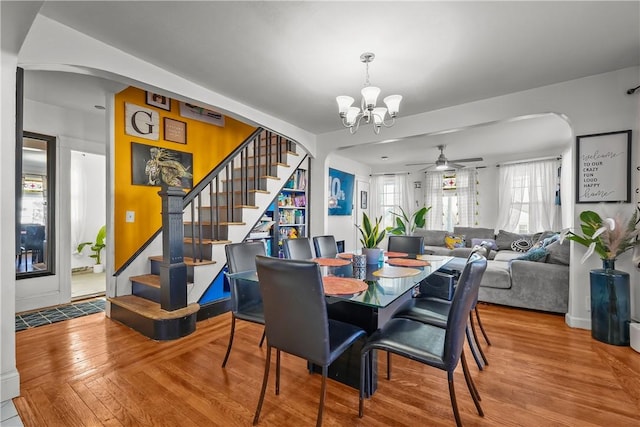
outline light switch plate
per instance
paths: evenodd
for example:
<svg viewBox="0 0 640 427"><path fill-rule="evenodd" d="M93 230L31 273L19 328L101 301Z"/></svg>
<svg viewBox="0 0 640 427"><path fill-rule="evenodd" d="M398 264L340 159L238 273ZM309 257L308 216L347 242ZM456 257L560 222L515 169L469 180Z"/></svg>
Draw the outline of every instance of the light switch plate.
<svg viewBox="0 0 640 427"><path fill-rule="evenodd" d="M133 211L126 211L126 217L125 221L128 223L133 223L135 220L135 212Z"/></svg>

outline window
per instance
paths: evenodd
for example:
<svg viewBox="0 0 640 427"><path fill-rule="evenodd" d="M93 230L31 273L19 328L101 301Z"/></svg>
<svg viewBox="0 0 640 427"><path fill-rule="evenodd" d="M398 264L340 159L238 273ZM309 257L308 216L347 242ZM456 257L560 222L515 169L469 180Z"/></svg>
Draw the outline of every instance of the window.
<svg viewBox="0 0 640 427"><path fill-rule="evenodd" d="M454 226L476 226L477 208L477 191L476 187L477 181L476 171L472 168L463 170L439 172L426 172L426 187L425 202L427 206L431 206L431 210L427 218L427 229L444 230L453 231Z"/></svg>
<svg viewBox="0 0 640 427"><path fill-rule="evenodd" d="M523 234L528 234L548 230L556 230L560 228L559 207L556 203L556 194L559 183L559 164L556 159L523 163L502 165L500 169L499 188L499 215L496 228Z"/></svg>
<svg viewBox="0 0 640 427"><path fill-rule="evenodd" d="M409 175L404 174L400 175L380 175L372 178L372 191L369 200L369 208L372 216L377 217L382 217L382 225L385 227L394 226L395 217L390 212L399 212L398 207L401 207L408 213L412 211L409 200L413 200L413 187L409 185Z"/></svg>

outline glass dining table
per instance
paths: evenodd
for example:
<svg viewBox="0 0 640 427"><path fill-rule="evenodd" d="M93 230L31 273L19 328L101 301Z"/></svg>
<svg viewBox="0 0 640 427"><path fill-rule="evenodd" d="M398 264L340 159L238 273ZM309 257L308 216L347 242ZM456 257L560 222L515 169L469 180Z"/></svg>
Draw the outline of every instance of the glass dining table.
<svg viewBox="0 0 640 427"><path fill-rule="evenodd" d="M455 258L451 257L428 255L406 255L402 257L409 260L426 261L426 265L413 266L394 266L389 264L392 260L385 258L384 263L367 265L365 269L354 267L352 262L336 265L326 266L318 259L323 277L356 278L362 280L367 285L364 290L352 294L326 295L327 312L329 318L354 324L362 328L370 335L388 321L402 304L411 299L416 288L422 281ZM360 362L360 352L365 340L354 344L351 350L346 352L329 367L329 377L355 388L359 388ZM369 375L367 395L372 394L377 387L377 357L371 358L371 369L368 369ZM259 283L256 271L229 274L229 278ZM309 368L315 371L314 366Z"/></svg>

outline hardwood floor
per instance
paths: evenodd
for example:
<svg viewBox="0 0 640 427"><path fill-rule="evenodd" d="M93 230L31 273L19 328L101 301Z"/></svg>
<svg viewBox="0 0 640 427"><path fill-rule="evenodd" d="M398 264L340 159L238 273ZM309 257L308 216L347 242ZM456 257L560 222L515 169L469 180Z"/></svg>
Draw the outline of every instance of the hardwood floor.
<svg viewBox="0 0 640 427"><path fill-rule="evenodd" d="M230 326L230 314L199 322L195 333L177 341L155 342L100 314L96 314L16 333L17 363L21 378L21 396L13 400L25 426L250 426L260 392L265 351L258 346L262 331L260 326L238 321L233 349L226 369L221 368ZM467 426L640 426L640 355L628 347L609 346L592 339L589 331L568 328L561 316L480 304L481 316L493 345L485 348L490 364L480 373L467 352L472 374L481 395L485 418L479 417L466 388L460 367L456 373L456 388L462 421ZM340 383L328 381L324 426L450 426L454 424L444 372L395 356L392 381L385 380L385 357L380 357L378 391L365 403L365 418L357 417L358 392ZM321 378L307 373L305 361L283 354L280 396L274 396L274 368L260 419L260 426L292 426L315 425Z"/></svg>

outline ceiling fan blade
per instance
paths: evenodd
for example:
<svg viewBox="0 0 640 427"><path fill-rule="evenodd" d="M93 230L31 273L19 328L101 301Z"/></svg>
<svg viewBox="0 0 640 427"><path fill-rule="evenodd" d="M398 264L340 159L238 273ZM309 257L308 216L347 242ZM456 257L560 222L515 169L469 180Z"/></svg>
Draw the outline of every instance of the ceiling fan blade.
<svg viewBox="0 0 640 427"><path fill-rule="evenodd" d="M454 163L475 162L483 161L483 158L481 157L478 157L474 158L469 158L461 159L449 160L450 163Z"/></svg>
<svg viewBox="0 0 640 427"><path fill-rule="evenodd" d="M434 162L422 162L418 163L413 163L405 164L405 166L415 166L430 165L434 165Z"/></svg>

